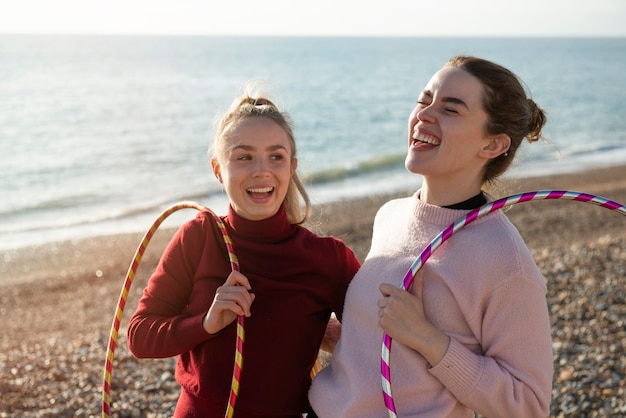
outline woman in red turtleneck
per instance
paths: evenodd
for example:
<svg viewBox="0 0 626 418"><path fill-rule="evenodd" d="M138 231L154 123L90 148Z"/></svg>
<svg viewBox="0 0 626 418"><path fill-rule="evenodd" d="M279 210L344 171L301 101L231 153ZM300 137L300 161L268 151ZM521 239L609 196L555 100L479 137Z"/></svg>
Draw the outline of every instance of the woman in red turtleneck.
<svg viewBox="0 0 626 418"><path fill-rule="evenodd" d="M332 311L341 317L346 288L359 267L359 262L351 250L335 237L319 237L300 225L310 215L310 202L296 172L296 149L289 117L269 100L247 94L236 100L218 127L211 163L215 175L224 186L230 201L229 213L223 218L240 265L240 272L231 272L228 254L220 231L209 212L199 212L195 219L184 224L170 242L147 286L129 325L128 345L134 355L141 358L157 358L179 355L175 376L182 388L174 417L223 417L227 405L234 362L237 315L246 315L244 360L234 417L300 417L308 408L307 391L310 385L310 373ZM299 195L305 200L306 213L302 216Z"/></svg>

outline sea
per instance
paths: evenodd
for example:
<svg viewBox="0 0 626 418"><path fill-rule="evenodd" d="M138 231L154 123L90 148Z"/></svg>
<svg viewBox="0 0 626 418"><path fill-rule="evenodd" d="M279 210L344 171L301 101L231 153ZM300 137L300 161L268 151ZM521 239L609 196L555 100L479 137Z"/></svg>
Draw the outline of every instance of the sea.
<svg viewBox="0 0 626 418"><path fill-rule="evenodd" d="M418 189L422 178L406 172L403 164L407 143L407 118L427 80L454 54L470 54L493 60L513 70L524 82L535 101L547 111L549 121L544 131L546 141L523 145L510 176L534 176L626 164L626 38L581 38L269 37L0 35L0 250L94 236L145 231L166 207L186 199L200 203L220 214L225 213L228 203L221 187L212 174L207 153L216 117L222 114L249 81L261 82L294 121L300 169L314 204L409 189ZM175 226L194 216L190 211L178 211L163 226Z"/></svg>

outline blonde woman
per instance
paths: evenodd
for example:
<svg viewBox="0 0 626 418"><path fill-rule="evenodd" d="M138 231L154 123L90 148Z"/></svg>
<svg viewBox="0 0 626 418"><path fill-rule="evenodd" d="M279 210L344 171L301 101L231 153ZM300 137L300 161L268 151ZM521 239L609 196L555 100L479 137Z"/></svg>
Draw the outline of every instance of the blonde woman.
<svg viewBox="0 0 626 418"><path fill-rule="evenodd" d="M221 233L210 214L201 211L195 219L183 225L173 238L150 279L128 328L128 345L135 356L143 358L178 356L176 378L182 388L174 417L224 417L229 394L235 351L237 315L245 315L245 332L244 363L234 417L301 417L309 407L307 392L310 385L310 376L331 312L341 315L347 286L359 267L359 262L351 250L338 239L318 236L301 226L310 214L309 200L296 172L297 165L296 146L289 117L267 98L248 94L237 99L218 127L211 162L213 173L224 186L230 202L228 213L223 218L240 265L240 272L231 272L228 257ZM305 201L305 214L301 213L300 196Z"/></svg>

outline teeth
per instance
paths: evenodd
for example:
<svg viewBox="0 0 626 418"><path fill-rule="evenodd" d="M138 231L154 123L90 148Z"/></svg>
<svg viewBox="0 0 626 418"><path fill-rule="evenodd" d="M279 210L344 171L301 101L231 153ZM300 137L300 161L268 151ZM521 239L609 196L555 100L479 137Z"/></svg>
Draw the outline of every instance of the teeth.
<svg viewBox="0 0 626 418"><path fill-rule="evenodd" d="M266 187L264 188L260 188L248 189L248 192L253 193L268 193L272 191L274 189L271 187Z"/></svg>
<svg viewBox="0 0 626 418"><path fill-rule="evenodd" d="M422 142L434 145L438 145L441 144L439 140L433 137L425 135L426 134L421 134L416 131L413 135L413 139Z"/></svg>

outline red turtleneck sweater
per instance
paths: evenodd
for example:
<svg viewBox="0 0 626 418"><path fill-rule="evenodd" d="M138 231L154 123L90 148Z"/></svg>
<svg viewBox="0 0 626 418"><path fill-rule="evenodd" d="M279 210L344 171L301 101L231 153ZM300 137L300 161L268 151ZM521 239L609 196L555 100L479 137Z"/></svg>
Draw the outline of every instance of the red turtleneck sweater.
<svg viewBox="0 0 626 418"><path fill-rule="evenodd" d="M288 224L284 208L271 218L260 221L249 221L235 214L231 209L223 219L228 231L243 274L249 279L255 299L251 308L251 316L245 319L245 343L243 351L243 366L235 417L271 416L276 417L298 416L308 408L307 392L310 385L310 370L314 363L331 311L341 316L346 288L360 265L352 251L336 238L318 236L301 226ZM175 417L222 417L226 408L233 370L236 335L236 322L214 335L207 334L202 325L203 318L211 305L217 287L223 284L230 272L228 256L222 235L211 214L205 211L183 225L173 238L149 281L128 328L128 346L134 355L141 358L159 358L179 355L175 376L182 389Z"/></svg>

